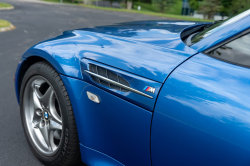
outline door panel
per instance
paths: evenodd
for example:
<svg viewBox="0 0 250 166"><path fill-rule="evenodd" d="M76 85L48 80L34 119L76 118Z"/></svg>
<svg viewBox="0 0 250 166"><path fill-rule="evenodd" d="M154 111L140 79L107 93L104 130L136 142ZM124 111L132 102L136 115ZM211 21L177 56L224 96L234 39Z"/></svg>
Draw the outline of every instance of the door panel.
<svg viewBox="0 0 250 166"><path fill-rule="evenodd" d="M225 165L229 166L242 165L250 165L250 86L250 69L231 64L209 57L200 53L189 59L174 71L167 80L160 93L157 101L152 123L152 137L151 135L152 160L153 166L162 165L187 165L198 166Z"/></svg>

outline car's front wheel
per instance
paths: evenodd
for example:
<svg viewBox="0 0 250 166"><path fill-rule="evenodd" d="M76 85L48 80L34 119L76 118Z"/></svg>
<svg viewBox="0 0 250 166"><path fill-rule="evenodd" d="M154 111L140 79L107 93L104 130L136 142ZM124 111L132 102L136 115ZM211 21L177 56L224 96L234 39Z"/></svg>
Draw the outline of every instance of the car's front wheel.
<svg viewBox="0 0 250 166"><path fill-rule="evenodd" d="M80 161L80 155L79 144L76 125L71 103L64 85L59 75L51 65L46 62L39 62L32 65L26 72L22 81L20 93L20 107L22 122L26 137L33 152L38 159L46 165L74 165Z"/></svg>

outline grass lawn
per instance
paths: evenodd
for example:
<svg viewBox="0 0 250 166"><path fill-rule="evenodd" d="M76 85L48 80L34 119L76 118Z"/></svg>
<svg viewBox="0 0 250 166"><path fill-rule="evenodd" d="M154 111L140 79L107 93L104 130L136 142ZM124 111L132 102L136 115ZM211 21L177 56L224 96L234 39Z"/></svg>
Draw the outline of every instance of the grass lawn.
<svg viewBox="0 0 250 166"><path fill-rule="evenodd" d="M2 8L5 7L3 8L8 7L12 7L12 5L5 3L0 2L0 8Z"/></svg>
<svg viewBox="0 0 250 166"><path fill-rule="evenodd" d="M157 12L159 13L160 11L157 5L156 4L152 4L140 2L134 2L133 8L134 10L138 10L138 6L141 6L141 11L153 12ZM164 13L168 14L172 14L181 15L182 7L182 0L177 0L176 4L170 9L169 10L165 10Z"/></svg>
<svg viewBox="0 0 250 166"><path fill-rule="evenodd" d="M205 20L191 17L187 16L172 14L158 13L149 11L145 11L131 10L115 8L103 7L93 6L80 4L80 6L96 9L112 11L124 12L135 13L148 15L155 16L170 18L179 20L194 21L212 22L214 21L212 20Z"/></svg>
<svg viewBox="0 0 250 166"><path fill-rule="evenodd" d="M1 20L0 18L0 28L8 27L12 24L11 23L5 20Z"/></svg>
<svg viewBox="0 0 250 166"><path fill-rule="evenodd" d="M84 0L80 0L78 1L79 0L74 0L74 3L71 2L71 0L63 0L61 1L65 4L70 4L75 5L73 4L77 5L79 1L81 2L79 3L84 3L82 1ZM42 1L51 2L60 3L60 0L44 0Z"/></svg>
<svg viewBox="0 0 250 166"><path fill-rule="evenodd" d="M66 1L64 0L63 3L66 3L73 4L85 7L102 10L112 11L125 12L142 14L154 16L156 16L170 18L179 20L194 21L213 22L213 20L205 20L191 17L187 16L180 15L181 11L180 6L181 8L181 0L179 0L175 7L174 7L167 13L159 13L158 14L157 9L154 9L155 7L149 4L142 3L137 3L136 9L138 5L139 4L140 4L142 8L142 10L141 11L135 10L130 10L117 8L103 7L96 6L92 5L87 5L75 3L70 3L70 1ZM60 0L44 0L42 1L51 2L60 2ZM75 0L75 2L77 2L79 1Z"/></svg>

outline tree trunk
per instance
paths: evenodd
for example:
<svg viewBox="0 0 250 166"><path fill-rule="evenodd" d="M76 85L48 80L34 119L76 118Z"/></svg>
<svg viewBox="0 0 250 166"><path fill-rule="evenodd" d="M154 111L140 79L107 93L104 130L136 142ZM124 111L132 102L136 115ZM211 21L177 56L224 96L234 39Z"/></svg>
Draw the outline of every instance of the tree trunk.
<svg viewBox="0 0 250 166"><path fill-rule="evenodd" d="M214 19L214 12L209 12L208 15L208 19Z"/></svg>
<svg viewBox="0 0 250 166"><path fill-rule="evenodd" d="M164 4L160 3L160 12L163 13L164 11Z"/></svg>
<svg viewBox="0 0 250 166"><path fill-rule="evenodd" d="M163 13L164 13L164 7L161 7L160 12Z"/></svg>
<svg viewBox="0 0 250 166"><path fill-rule="evenodd" d="M131 1L127 1L127 10L131 10L132 8L132 2Z"/></svg>

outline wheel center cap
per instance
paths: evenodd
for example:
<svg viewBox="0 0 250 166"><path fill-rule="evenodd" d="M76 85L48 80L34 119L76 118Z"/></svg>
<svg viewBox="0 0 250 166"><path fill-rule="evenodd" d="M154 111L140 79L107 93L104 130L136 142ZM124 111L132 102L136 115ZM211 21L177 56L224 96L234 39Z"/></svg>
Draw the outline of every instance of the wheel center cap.
<svg viewBox="0 0 250 166"><path fill-rule="evenodd" d="M44 111L44 117L47 121L49 118L49 116L48 111Z"/></svg>

